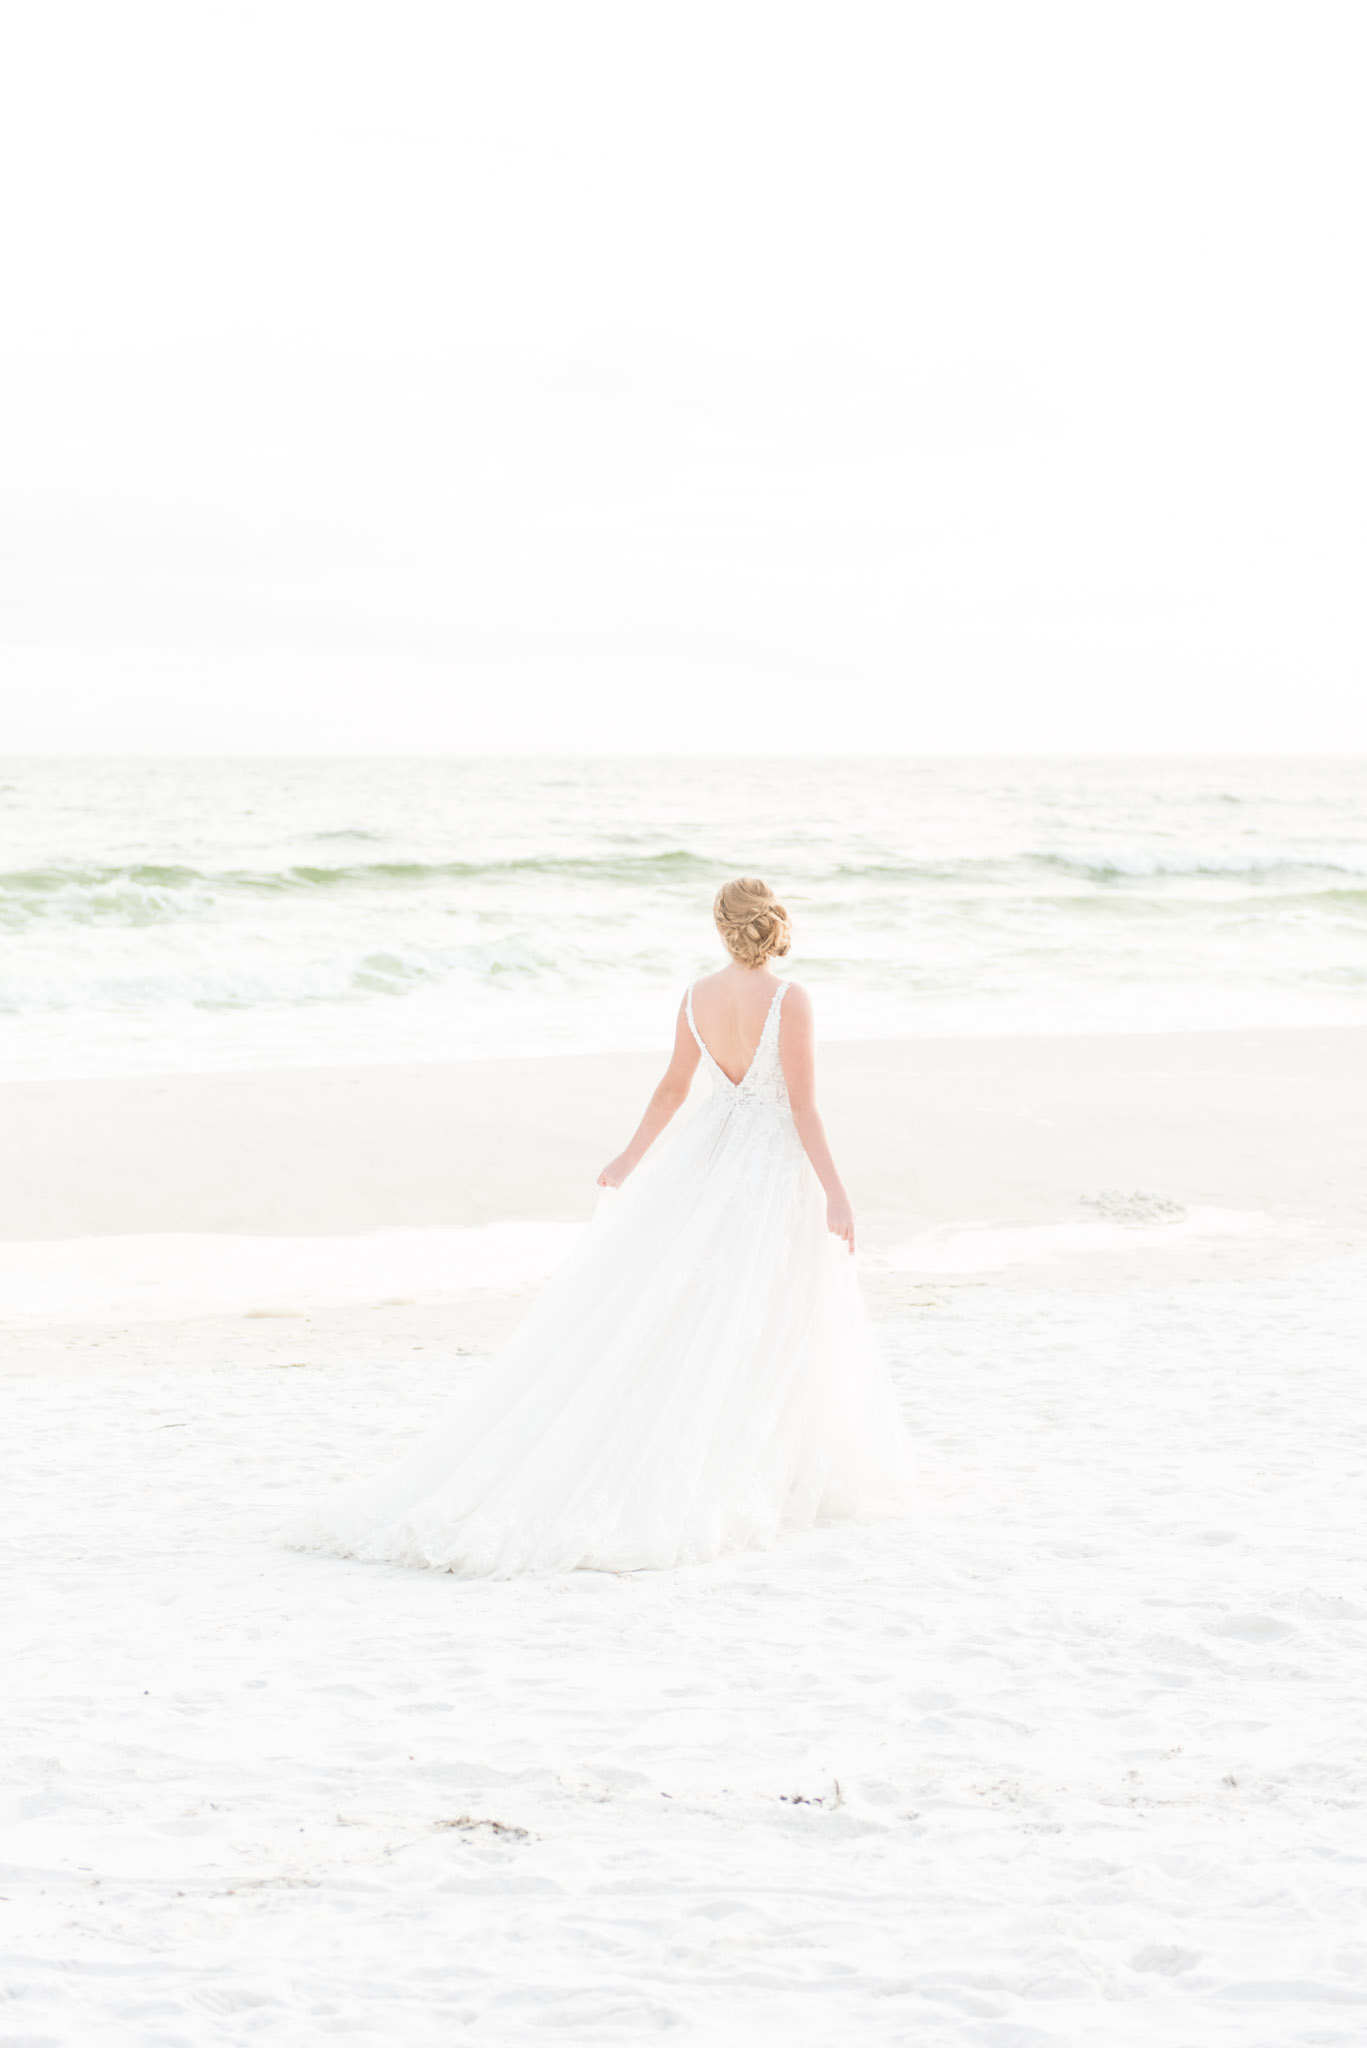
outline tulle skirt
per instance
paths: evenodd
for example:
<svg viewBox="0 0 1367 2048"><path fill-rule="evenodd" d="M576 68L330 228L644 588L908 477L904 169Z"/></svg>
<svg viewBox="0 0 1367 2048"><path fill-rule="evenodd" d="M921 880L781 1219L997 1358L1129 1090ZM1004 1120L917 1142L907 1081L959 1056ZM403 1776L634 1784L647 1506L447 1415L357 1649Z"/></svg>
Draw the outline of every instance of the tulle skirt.
<svg viewBox="0 0 1367 2048"><path fill-rule="evenodd" d="M848 1250L825 1229L824 1198L784 1105L737 1116L716 1102L661 1140L619 1191L607 1193L574 1252L538 1296L511 1340L402 1459L373 1478L346 1486L285 1526L280 1539L295 1547L483 1577L668 1567L774 1542L781 1532L823 1520L901 1512L910 1495L909 1445Z"/></svg>

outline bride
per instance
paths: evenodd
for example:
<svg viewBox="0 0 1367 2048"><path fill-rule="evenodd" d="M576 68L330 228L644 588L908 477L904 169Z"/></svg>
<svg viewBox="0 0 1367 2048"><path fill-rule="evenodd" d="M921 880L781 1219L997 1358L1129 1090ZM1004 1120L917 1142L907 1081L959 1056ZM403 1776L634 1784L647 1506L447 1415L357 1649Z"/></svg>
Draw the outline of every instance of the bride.
<svg viewBox="0 0 1367 2048"><path fill-rule="evenodd" d="M573 1570L663 1568L761 1545L822 1519L896 1512L908 1498L908 1442L854 1272L854 1219L815 1105L812 1003L802 987L776 979L768 963L789 951L789 916L764 882L742 877L719 890L713 912L730 961L689 988L680 1004L673 1056L630 1143L598 1176L606 1195L578 1247L539 1296L505 1349L403 1459L373 1479L345 1488L281 1532L293 1547L497 1578ZM711 1084L707 1100L675 1125L700 1062Z"/></svg>

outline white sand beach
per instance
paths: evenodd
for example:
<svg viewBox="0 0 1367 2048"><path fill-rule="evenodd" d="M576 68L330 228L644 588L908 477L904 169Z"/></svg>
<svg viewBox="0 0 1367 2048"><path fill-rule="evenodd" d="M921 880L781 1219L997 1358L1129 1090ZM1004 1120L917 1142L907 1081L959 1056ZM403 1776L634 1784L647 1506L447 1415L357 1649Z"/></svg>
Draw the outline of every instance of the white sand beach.
<svg viewBox="0 0 1367 2048"><path fill-rule="evenodd" d="M135 2044L536 2042L915 2043L917 2047L1356 2048L1367 2025L1365 1816L1362 1304L1367 1276L1367 1032L1326 1030L831 1046L824 1057L827 1118L861 1216L863 1272L920 1456L921 1500L911 1523L823 1528L774 1550L674 1573L486 1584L283 1552L268 1532L297 1494L383 1461L491 1350L592 1205L592 1175L628 1130L654 1063L600 1058L22 1084L0 1090L6 1415L12 1477L5 1828L6 2042Z"/></svg>

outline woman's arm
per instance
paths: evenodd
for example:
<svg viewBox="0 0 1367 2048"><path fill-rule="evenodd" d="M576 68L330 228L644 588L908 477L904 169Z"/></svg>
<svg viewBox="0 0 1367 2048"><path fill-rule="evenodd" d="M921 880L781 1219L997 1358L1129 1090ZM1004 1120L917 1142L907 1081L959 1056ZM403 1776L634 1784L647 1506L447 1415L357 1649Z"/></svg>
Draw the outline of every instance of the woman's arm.
<svg viewBox="0 0 1367 2048"><path fill-rule="evenodd" d="M812 1003L805 989L792 983L786 992L780 1015L780 1058L795 1126L804 1148L827 1197L827 1228L846 1243L851 1254L855 1248L854 1219L851 1205L834 1161L815 1100L815 1039Z"/></svg>
<svg viewBox="0 0 1367 2048"><path fill-rule="evenodd" d="M700 1058L698 1046L688 1025L685 998L678 1013L675 1044L668 1069L652 1095L639 1125L628 1146L599 1173L598 1186L616 1188L630 1174L685 1100Z"/></svg>

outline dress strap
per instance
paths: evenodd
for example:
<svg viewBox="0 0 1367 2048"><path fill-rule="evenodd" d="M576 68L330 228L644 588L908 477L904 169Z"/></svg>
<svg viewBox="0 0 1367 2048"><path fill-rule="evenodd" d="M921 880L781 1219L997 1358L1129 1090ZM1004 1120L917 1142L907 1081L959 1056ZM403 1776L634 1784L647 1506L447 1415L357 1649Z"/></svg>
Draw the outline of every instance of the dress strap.
<svg viewBox="0 0 1367 2048"><path fill-rule="evenodd" d="M780 982L771 1001L762 1029L760 1042L756 1049L756 1059L759 1052L777 1033L783 999L788 985L787 982Z"/></svg>
<svg viewBox="0 0 1367 2048"><path fill-rule="evenodd" d="M687 988L685 1005L687 1020L692 1034L701 1052L710 1057L698 1031L694 1018L693 1009L693 989L695 984L690 983Z"/></svg>

